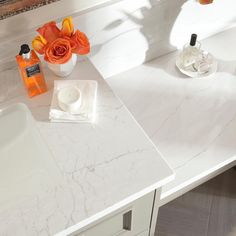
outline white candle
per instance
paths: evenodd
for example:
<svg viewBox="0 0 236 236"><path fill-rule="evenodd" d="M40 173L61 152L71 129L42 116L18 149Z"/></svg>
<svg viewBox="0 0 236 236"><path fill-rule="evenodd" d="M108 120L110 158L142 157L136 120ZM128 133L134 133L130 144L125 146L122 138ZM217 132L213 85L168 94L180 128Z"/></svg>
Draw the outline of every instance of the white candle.
<svg viewBox="0 0 236 236"><path fill-rule="evenodd" d="M74 86L69 86L59 90L57 95L58 103L59 106L63 111L68 112L71 114L77 113L81 105L81 100L82 96L80 90Z"/></svg>

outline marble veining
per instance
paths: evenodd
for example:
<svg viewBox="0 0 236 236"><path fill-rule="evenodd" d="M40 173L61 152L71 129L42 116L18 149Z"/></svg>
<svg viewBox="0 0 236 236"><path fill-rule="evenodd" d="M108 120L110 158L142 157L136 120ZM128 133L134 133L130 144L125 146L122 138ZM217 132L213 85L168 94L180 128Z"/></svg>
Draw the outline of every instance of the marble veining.
<svg viewBox="0 0 236 236"><path fill-rule="evenodd" d="M97 118L95 124L50 123L48 119L48 113L52 95L53 81L57 78L45 69L49 92L31 99L27 97L17 70L14 66L0 73L0 102L1 108L16 102L23 102L28 106L37 122L37 126L54 159L55 163L63 177L63 181L55 187L28 199L23 199L17 204L5 210L0 209L0 235L22 235L26 236L45 235L64 235L80 228L101 217L114 211L149 192L161 186L173 177L173 173L149 139L125 107L112 91L89 61L84 61L79 63L69 79L93 79L98 81L98 87Z"/></svg>
<svg viewBox="0 0 236 236"><path fill-rule="evenodd" d="M172 53L123 73L107 79L110 85L127 106L137 120L161 152L170 165L176 172L176 179L164 186L161 198L166 202L185 192L203 182L208 178L236 164L236 147L235 143L236 137L236 79L235 75L236 59L232 49L232 44L226 43L236 38L236 29L234 28L202 41L203 48L207 49L215 55L219 63L218 73L207 78L197 79L190 79L183 75L176 69L175 64L176 57L178 52Z"/></svg>

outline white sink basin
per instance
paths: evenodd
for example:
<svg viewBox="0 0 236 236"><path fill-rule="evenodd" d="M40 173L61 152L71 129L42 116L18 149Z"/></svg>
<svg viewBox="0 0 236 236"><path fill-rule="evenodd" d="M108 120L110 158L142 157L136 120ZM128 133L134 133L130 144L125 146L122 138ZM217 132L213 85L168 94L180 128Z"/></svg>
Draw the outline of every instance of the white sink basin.
<svg viewBox="0 0 236 236"><path fill-rule="evenodd" d="M28 108L23 104L17 104L0 111L0 210L11 205L38 195L40 193L54 187L59 183L61 178L59 170L54 162L53 158L44 142L43 141L37 129L36 124Z"/></svg>

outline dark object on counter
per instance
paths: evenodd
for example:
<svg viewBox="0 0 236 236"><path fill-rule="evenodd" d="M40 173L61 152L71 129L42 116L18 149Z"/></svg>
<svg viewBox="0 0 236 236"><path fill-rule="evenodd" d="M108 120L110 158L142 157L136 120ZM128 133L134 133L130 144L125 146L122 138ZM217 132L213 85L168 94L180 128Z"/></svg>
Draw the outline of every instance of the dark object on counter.
<svg viewBox="0 0 236 236"><path fill-rule="evenodd" d="M191 37L190 44L191 46L195 46L197 41L197 34L192 34Z"/></svg>
<svg viewBox="0 0 236 236"><path fill-rule="evenodd" d="M21 51L20 49L19 55L25 54L30 52L30 49L28 44L24 44L22 45L21 46Z"/></svg>

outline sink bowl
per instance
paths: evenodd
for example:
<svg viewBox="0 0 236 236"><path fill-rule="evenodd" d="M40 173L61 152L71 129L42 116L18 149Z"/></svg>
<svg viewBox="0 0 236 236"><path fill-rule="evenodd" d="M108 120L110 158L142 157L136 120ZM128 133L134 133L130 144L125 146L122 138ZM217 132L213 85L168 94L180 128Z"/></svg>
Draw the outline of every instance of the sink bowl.
<svg viewBox="0 0 236 236"><path fill-rule="evenodd" d="M38 195L54 187L59 183L60 183L61 175L47 146L43 141L37 128L36 123L29 110L24 104L17 104L0 111L0 194L0 210L12 204L16 204L22 201Z"/></svg>

